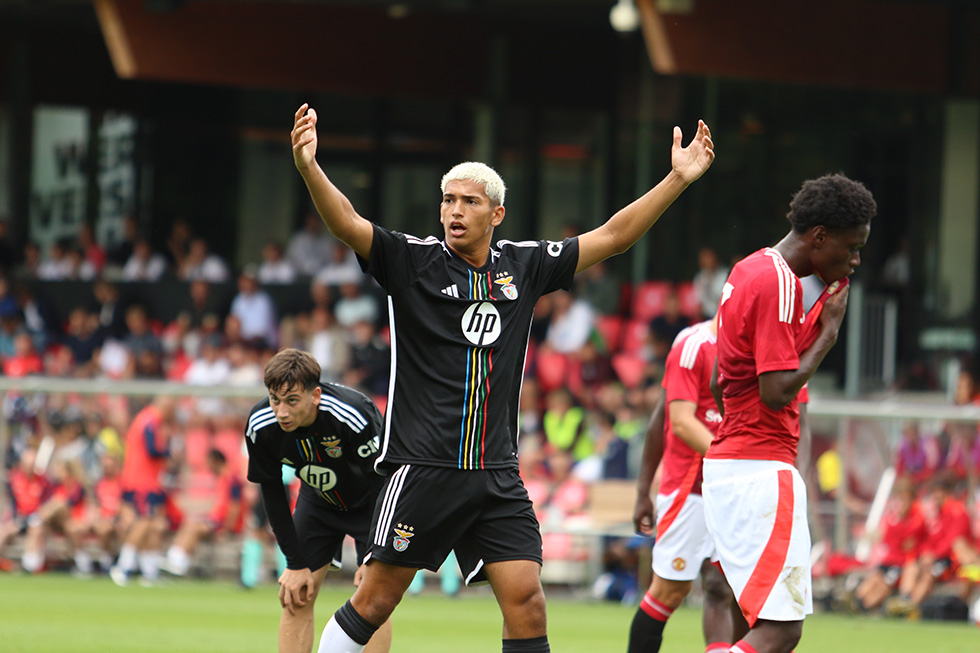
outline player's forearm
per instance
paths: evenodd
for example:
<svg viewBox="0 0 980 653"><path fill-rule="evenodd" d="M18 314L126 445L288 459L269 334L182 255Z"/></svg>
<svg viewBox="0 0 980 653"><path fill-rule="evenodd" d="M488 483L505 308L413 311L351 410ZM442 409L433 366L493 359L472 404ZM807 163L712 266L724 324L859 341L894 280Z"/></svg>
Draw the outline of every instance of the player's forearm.
<svg viewBox="0 0 980 653"><path fill-rule="evenodd" d="M659 219L666 210L689 185L672 170L664 179L648 192L613 215L606 224L613 236L617 253L625 252L643 236Z"/></svg>
<svg viewBox="0 0 980 653"><path fill-rule="evenodd" d="M671 423L674 434L692 449L700 454L704 454L710 445L713 438L713 435L707 427L695 417L684 417L677 419L673 419Z"/></svg>
<svg viewBox="0 0 980 653"><path fill-rule="evenodd" d="M780 410L796 398L803 387L810 379L835 343L837 335L836 331L825 330L810 347L800 356L798 369L790 371L781 371L764 373L760 377L760 397L763 403L772 410Z"/></svg>
<svg viewBox="0 0 980 653"><path fill-rule="evenodd" d="M279 485L278 489L275 483L263 484L261 495L268 519L279 546L287 560L287 568L292 569L302 569L307 567L295 528L284 487Z"/></svg>
<svg viewBox="0 0 980 653"><path fill-rule="evenodd" d="M348 198L332 183L318 164L314 161L310 166L299 170L308 190L315 207L324 223L332 235L346 243L350 244L350 240L356 235L355 223L360 218Z"/></svg>

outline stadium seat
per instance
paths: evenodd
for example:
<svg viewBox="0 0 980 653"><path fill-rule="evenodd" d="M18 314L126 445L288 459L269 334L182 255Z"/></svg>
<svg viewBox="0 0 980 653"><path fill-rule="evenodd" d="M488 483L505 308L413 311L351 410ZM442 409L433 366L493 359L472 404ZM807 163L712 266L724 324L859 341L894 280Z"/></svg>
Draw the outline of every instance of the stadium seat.
<svg viewBox="0 0 980 653"><path fill-rule="evenodd" d="M565 385L565 379L568 369L568 361L565 355L554 351L546 350L537 352L536 359L536 376L542 393L549 392Z"/></svg>
<svg viewBox="0 0 980 653"><path fill-rule="evenodd" d="M665 302L672 290L672 283L664 281L646 281L634 286L631 302L631 318L649 321L662 314Z"/></svg>
<svg viewBox="0 0 980 653"><path fill-rule="evenodd" d="M621 316L615 315L601 315L596 320L595 326L603 340L607 351L612 352L616 351L619 347L621 335L625 321Z"/></svg>
<svg viewBox="0 0 980 653"><path fill-rule="evenodd" d="M620 342L618 352L635 355L641 351L648 338L649 332L649 321L634 319L626 321L621 331Z"/></svg>
<svg viewBox="0 0 980 653"><path fill-rule="evenodd" d="M631 389L637 387L643 378L646 362L641 358L628 354L618 354L612 357L612 366L623 385Z"/></svg>
<svg viewBox="0 0 980 653"><path fill-rule="evenodd" d="M197 427L198 428L189 428L185 433L184 439L185 457L185 464L195 471L207 469L207 456L208 452L212 446L211 437L209 429Z"/></svg>
<svg viewBox="0 0 980 653"><path fill-rule="evenodd" d="M697 321L701 320L701 308L700 301L693 283L689 281L678 284L676 288L679 300L681 313L685 316L692 320Z"/></svg>

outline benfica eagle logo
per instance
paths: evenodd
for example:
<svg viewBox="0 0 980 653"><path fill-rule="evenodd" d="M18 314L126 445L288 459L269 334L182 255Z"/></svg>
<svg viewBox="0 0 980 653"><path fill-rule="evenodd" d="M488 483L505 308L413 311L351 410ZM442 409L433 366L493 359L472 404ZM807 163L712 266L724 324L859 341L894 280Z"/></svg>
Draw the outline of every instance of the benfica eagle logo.
<svg viewBox="0 0 980 653"><path fill-rule="evenodd" d="M413 527L400 524L397 525L399 526L393 529L397 536L393 540L393 546L396 551L401 552L405 551L408 547L410 543L410 538L414 536Z"/></svg>

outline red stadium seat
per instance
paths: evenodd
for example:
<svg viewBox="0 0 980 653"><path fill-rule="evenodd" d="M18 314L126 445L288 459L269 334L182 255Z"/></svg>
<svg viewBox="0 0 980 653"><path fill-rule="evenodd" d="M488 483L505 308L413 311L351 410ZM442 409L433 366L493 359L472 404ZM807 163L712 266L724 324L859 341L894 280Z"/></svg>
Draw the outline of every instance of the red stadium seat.
<svg viewBox="0 0 980 653"><path fill-rule="evenodd" d="M565 355L551 350L544 350L537 353L535 366L537 379L542 393L549 392L565 385L568 368L568 361Z"/></svg>
<svg viewBox="0 0 980 653"><path fill-rule="evenodd" d="M596 320L595 325L605 344L607 351L612 352L618 349L620 342L625 320L620 316L616 315L601 315Z"/></svg>
<svg viewBox="0 0 980 653"><path fill-rule="evenodd" d="M631 318L649 321L662 314L666 299L672 291L672 283L664 281L646 281L634 286L631 302Z"/></svg>
<svg viewBox="0 0 980 653"><path fill-rule="evenodd" d="M685 282L678 284L677 289L681 313L692 320L699 321L701 318L701 307L700 300L695 289L693 282Z"/></svg>
<svg viewBox="0 0 980 653"><path fill-rule="evenodd" d="M646 362L641 358L627 354L617 354L612 359L612 366L623 385L631 389L637 387L643 378Z"/></svg>
<svg viewBox="0 0 980 653"><path fill-rule="evenodd" d="M625 353L634 355L640 352L647 340L649 333L649 321L633 319L626 322L623 326L618 351Z"/></svg>

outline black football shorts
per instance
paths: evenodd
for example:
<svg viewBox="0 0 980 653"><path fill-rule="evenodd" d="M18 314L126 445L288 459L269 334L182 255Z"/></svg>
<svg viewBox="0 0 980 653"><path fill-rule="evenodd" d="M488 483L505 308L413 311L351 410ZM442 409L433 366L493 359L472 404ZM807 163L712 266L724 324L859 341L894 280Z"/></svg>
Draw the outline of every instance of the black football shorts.
<svg viewBox="0 0 980 653"><path fill-rule="evenodd" d="M371 523L372 505L368 503L358 509L344 511L336 509L322 500L314 490L303 484L300 490L293 515L293 519L299 541L310 569L314 571L328 564L339 569L341 565L344 538L348 534L354 539L357 556L357 565L361 563L367 550L368 539Z"/></svg>
<svg viewBox="0 0 980 653"><path fill-rule="evenodd" d="M375 508L367 560L376 559L389 564L437 571L453 549L465 582L469 585L486 583L485 564L510 560L531 560L541 563L542 543L539 526L532 505L516 468L481 470L461 470L434 466L404 465L388 477Z"/></svg>

